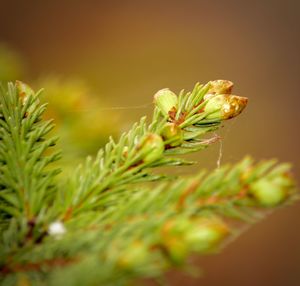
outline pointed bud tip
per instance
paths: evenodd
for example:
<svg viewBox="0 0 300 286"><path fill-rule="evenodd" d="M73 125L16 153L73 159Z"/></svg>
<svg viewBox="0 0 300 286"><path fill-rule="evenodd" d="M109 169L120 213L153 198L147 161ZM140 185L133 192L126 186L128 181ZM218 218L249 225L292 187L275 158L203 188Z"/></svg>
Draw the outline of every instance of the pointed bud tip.
<svg viewBox="0 0 300 286"><path fill-rule="evenodd" d="M248 98L234 95L229 95L227 98L227 103L224 104L222 108L222 111L223 119L229 119L233 118L237 116L244 110L247 105L248 101Z"/></svg>
<svg viewBox="0 0 300 286"><path fill-rule="evenodd" d="M159 97L166 94L166 93L173 92L168 88L164 88L159 90L155 93L154 97L154 101L158 99L158 97Z"/></svg>

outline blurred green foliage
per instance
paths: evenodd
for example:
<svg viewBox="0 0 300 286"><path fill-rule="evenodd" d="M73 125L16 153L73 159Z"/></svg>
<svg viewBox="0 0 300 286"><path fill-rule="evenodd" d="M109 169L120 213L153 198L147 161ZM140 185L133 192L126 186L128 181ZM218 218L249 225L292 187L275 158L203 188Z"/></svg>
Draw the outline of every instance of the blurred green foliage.
<svg viewBox="0 0 300 286"><path fill-rule="evenodd" d="M58 148L62 149L64 157L64 164L71 166L78 162L87 155L94 155L100 147L102 147L110 135L114 135L118 134L118 130L119 114L108 108L109 104L102 98L98 94L94 94L90 86L81 79L69 77L70 78L64 78L58 75L53 74L51 75L41 75L38 79L34 78L28 80L35 89L42 87L44 90L41 96L42 102L48 102L49 106L45 115L45 119L53 119L56 126L55 131L60 138ZM19 53L7 45L0 43L0 81L14 81L18 79L22 80L24 76L28 77L23 58Z"/></svg>

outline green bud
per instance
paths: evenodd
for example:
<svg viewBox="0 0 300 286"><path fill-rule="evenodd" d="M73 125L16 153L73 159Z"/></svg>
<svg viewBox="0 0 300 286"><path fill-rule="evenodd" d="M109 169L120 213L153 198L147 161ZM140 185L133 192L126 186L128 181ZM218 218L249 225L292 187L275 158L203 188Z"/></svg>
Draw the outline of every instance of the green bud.
<svg viewBox="0 0 300 286"><path fill-rule="evenodd" d="M232 88L233 88L233 84L231 81L225 80L214 80L209 82L210 86L208 93L223 94L231 94Z"/></svg>
<svg viewBox="0 0 300 286"><path fill-rule="evenodd" d="M275 206L283 202L287 195L285 187L286 187L286 180L281 181L280 177L275 179L271 181L265 178L264 178L257 181L251 185L250 192L258 202L258 203L262 205L262 206L271 207Z"/></svg>
<svg viewBox="0 0 300 286"><path fill-rule="evenodd" d="M161 234L162 243L172 261L177 264L182 263L187 256L189 252L189 246L186 242L184 238L185 233L191 226L190 220L183 218L172 220L166 222L162 229Z"/></svg>
<svg viewBox="0 0 300 286"><path fill-rule="evenodd" d="M241 113L246 106L248 101L247 97L242 97L233 95L225 94L220 94L216 95L212 94L207 94L204 98L207 102L207 103L204 108L205 113L206 112L210 114L205 118L208 119L224 120L229 119L235 117Z"/></svg>
<svg viewBox="0 0 300 286"><path fill-rule="evenodd" d="M159 108L163 115L168 116L170 110L171 112L172 108L177 108L178 100L177 95L171 91L167 88L166 88L158 91L154 96L154 101L155 105Z"/></svg>
<svg viewBox="0 0 300 286"><path fill-rule="evenodd" d="M166 241L165 239L165 246L171 259L174 263L178 264L182 263L185 260L189 253L189 248L185 241L180 238L173 237L169 237Z"/></svg>
<svg viewBox="0 0 300 286"><path fill-rule="evenodd" d="M118 264L122 267L128 269L135 268L146 262L149 254L148 249L145 244L140 241L136 241L127 246L125 250L119 254L119 259Z"/></svg>
<svg viewBox="0 0 300 286"><path fill-rule="evenodd" d="M193 226L187 233L185 237L186 241L190 246L192 250L199 252L207 251L211 250L215 247L229 234L229 230L226 224L220 220L204 218L194 222Z"/></svg>
<svg viewBox="0 0 300 286"><path fill-rule="evenodd" d="M168 221L162 228L162 242L173 261L179 263L183 261L191 251L202 252L207 252L212 250L229 234L229 230L226 224L218 218L214 217L212 218L200 218L195 220L184 218L180 218Z"/></svg>
<svg viewBox="0 0 300 286"><path fill-rule="evenodd" d="M167 141L169 146L174 147L181 145L183 141L183 132L181 128L177 125L173 123L167 123L163 129L161 135L165 141Z"/></svg>
<svg viewBox="0 0 300 286"><path fill-rule="evenodd" d="M153 133L150 133L145 136L141 141L141 143L138 147L139 152L140 152L145 155L143 155L143 160L145 163L149 163L153 162L161 157L164 151L164 142L161 136L158 135Z"/></svg>

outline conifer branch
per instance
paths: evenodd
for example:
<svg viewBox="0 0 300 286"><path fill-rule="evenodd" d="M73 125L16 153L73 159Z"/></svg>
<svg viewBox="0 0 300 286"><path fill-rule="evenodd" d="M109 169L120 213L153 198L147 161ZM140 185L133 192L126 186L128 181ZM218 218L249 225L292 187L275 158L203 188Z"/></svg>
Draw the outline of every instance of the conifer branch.
<svg viewBox="0 0 300 286"><path fill-rule="evenodd" d="M54 179L59 170L47 166L59 158L59 153L49 153L48 149L55 144L56 139L47 136L54 124L41 118L46 106L39 103L38 96L25 84L19 82L0 92L0 280L4 285L29 284L65 285L66 281L71 285L124 285L136 278L157 277L171 267L185 264L188 256L194 253L201 254L214 253L242 231L236 222L251 223L263 217L267 211L291 202L297 198L295 183L290 173L290 166L286 164L277 165L274 160L254 164L253 159L247 158L233 166L225 166L209 174L203 171L191 177L181 178L168 182L171 176L154 173L154 168L166 166L180 166L194 163L177 156L201 150L218 140L217 136L205 138L206 134L219 128L223 121L239 115L248 102L246 98L232 95L232 82L219 80L203 85L197 84L192 92L176 94L167 89L160 90L154 97L155 108L153 118L149 124L144 117L117 141L111 138L106 146L99 151L95 159L88 158L83 166L79 167L65 183Z"/></svg>
<svg viewBox="0 0 300 286"><path fill-rule="evenodd" d="M73 281L72 285L79 281L86 285L90 285L94 283L102 283L106 285L110 283L124 283L133 278L148 276L157 276L173 266L183 264L191 253L205 254L214 253L234 237L240 233L240 228L232 219L249 223L263 218L265 211L296 199L295 184L290 174L290 165L284 164L275 166L275 161L266 161L255 165L251 159L247 158L234 166L225 166L208 175L202 172L197 176L178 180L174 183L161 183L154 189L137 187L129 198L118 199L118 204L101 212L85 212L86 221L83 228L77 222L76 227L70 225L69 233L65 234L64 239L54 240L47 240L41 245L25 251L17 257L17 263L13 260L2 270L7 273L35 271L41 272L45 268L49 271L55 270L50 278L54 285L63 285L63 277L69 281ZM85 269L98 268L108 271L106 276L102 271L92 272L90 276L85 274ZM60 269L63 265L66 269Z"/></svg>
<svg viewBox="0 0 300 286"><path fill-rule="evenodd" d="M129 132L123 134L117 143L111 137L109 143L99 152L95 161L88 157L85 167L80 167L71 180L70 184L78 188L66 188L65 196L61 199L61 203L65 205L63 220L71 219L75 215L90 209L101 206L102 197L105 192L120 185L155 181L168 178L168 176L152 174L150 169L155 167L184 165L193 163L171 156L196 152L205 148L220 138L216 136L209 139L202 139L205 134L219 128L222 120L228 119L237 116L243 110L247 103L247 99L229 94L232 89L232 83L228 81L214 81L204 85L196 84L192 92L185 93L182 91L178 96L168 89L159 90L153 98L156 106L151 123L147 125L145 116L139 123L135 124ZM76 191L76 195L69 192ZM104 202L101 207L106 207Z"/></svg>
<svg viewBox="0 0 300 286"><path fill-rule="evenodd" d="M49 148L55 144L57 138L46 138L47 134L51 131L54 125L51 121L42 121L41 117L46 108L45 104L39 104L39 92L35 94L27 85L17 81L15 85L9 83L7 91L2 88L0 99L0 198L0 209L1 217L6 218L1 222L6 221L13 217L24 220L28 227L28 236L33 235L33 230L34 226L42 221L47 212L48 205L53 199L54 195L54 177L58 173L58 169L49 169L48 165L59 158L59 153L46 153Z"/></svg>

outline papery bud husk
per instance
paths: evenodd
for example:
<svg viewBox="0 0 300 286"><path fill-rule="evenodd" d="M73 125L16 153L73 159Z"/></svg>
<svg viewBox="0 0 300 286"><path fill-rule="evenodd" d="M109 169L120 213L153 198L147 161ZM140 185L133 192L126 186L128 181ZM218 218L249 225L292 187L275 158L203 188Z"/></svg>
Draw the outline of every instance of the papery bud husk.
<svg viewBox="0 0 300 286"><path fill-rule="evenodd" d="M165 141L170 141L170 143L168 143L169 146L174 147L181 145L183 141L183 132L181 128L177 125L174 123L167 123L163 129L161 135Z"/></svg>
<svg viewBox="0 0 300 286"><path fill-rule="evenodd" d="M221 80L217 80L211 81L209 82L210 86L208 93L221 94L231 94L233 87L233 82L227 80L223 80L219 79Z"/></svg>
<svg viewBox="0 0 300 286"><path fill-rule="evenodd" d="M206 119L226 120L235 117L241 113L246 106L249 100L245 97L235 96L237 95L221 94L216 95L210 94L206 94L203 100L207 100L207 104L205 106L203 110L208 113L209 113Z"/></svg>
<svg viewBox="0 0 300 286"><path fill-rule="evenodd" d="M171 91L167 88L166 88L158 91L154 96L154 101L155 105L159 108L163 115L168 116L169 112L170 111L174 108L177 108L178 100L177 95Z"/></svg>
<svg viewBox="0 0 300 286"><path fill-rule="evenodd" d="M154 161L158 159L163 155L164 149L164 142L161 136L158 135L154 133L149 133L141 140L141 144L138 147L139 151L143 154L145 154L143 158L144 163L149 163Z"/></svg>

